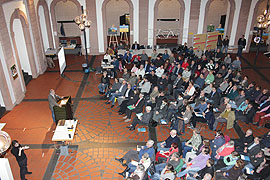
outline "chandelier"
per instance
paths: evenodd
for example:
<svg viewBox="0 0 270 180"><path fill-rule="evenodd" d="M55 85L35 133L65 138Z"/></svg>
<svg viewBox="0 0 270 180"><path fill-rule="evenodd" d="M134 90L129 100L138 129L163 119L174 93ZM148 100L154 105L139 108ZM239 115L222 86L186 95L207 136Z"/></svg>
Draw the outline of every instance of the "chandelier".
<svg viewBox="0 0 270 180"><path fill-rule="evenodd" d="M267 28L270 24L270 15L269 4L269 0L267 2L267 4L266 8L263 12L263 14L262 14L257 17L257 23L258 21L257 27L259 28L263 28L263 29Z"/></svg>
<svg viewBox="0 0 270 180"><path fill-rule="evenodd" d="M90 27L92 22L89 20L88 21L87 12L85 9L82 14L79 16L75 17L75 21L74 19L75 22L78 26L81 31L85 30L85 28L89 28Z"/></svg>
<svg viewBox="0 0 270 180"><path fill-rule="evenodd" d="M11 144L11 139L8 133L4 132L5 131L0 131L0 157L2 157L9 148Z"/></svg>

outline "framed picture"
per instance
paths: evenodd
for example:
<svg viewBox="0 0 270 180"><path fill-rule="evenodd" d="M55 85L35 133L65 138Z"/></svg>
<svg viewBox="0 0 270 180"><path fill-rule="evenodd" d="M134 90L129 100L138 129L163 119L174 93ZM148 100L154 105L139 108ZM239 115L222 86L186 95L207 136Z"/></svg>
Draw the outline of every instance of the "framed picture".
<svg viewBox="0 0 270 180"><path fill-rule="evenodd" d="M18 77L18 74L17 69L15 64L13 65L12 65L10 69L11 69L12 76L14 80Z"/></svg>

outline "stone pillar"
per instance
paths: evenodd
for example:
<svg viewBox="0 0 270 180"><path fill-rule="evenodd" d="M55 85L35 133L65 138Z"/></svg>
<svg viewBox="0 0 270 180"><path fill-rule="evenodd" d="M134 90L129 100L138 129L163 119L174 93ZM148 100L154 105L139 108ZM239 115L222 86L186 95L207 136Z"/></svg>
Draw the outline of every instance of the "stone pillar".
<svg viewBox="0 0 270 180"><path fill-rule="evenodd" d="M87 0L86 3L86 8L88 11L88 19L92 21L92 22L91 26L89 30L90 46L90 54L95 55L99 54L98 38L97 29L97 24L96 9L96 0Z"/></svg>
<svg viewBox="0 0 270 180"><path fill-rule="evenodd" d="M39 27L37 20L37 17L35 9L34 0L25 0L26 6L26 8L28 11L29 20L28 21L31 29L30 33L32 33L33 41L33 46L36 53L36 55L39 71L38 69L39 74L40 74L44 73L47 67L47 64L45 54L42 48L41 42L42 43L41 39L42 35L40 34Z"/></svg>
<svg viewBox="0 0 270 180"><path fill-rule="evenodd" d="M238 43L238 39L244 35L247 27L248 18L248 16L249 18L248 13L250 9L251 3L252 0L243 0L241 4L240 12L239 17L239 19L237 27L236 35L234 44L236 45Z"/></svg>
<svg viewBox="0 0 270 180"><path fill-rule="evenodd" d="M190 15L189 26L188 44L188 46L190 46L192 45L192 39L194 34L197 34L199 21L199 16L200 12L199 9L200 11L201 0L192 0L191 3Z"/></svg>
<svg viewBox="0 0 270 180"><path fill-rule="evenodd" d="M147 46L148 44L148 14L149 4L148 0L139 0L139 31L139 44Z"/></svg>
<svg viewBox="0 0 270 180"><path fill-rule="evenodd" d="M1 83L0 89L6 109L9 110L10 110L15 106L12 102L8 87L5 76L3 68L5 67L1 66L0 67L0 85ZM1 63L1 58L0 60L0 65Z"/></svg>
<svg viewBox="0 0 270 180"><path fill-rule="evenodd" d="M20 80L20 76L14 80L12 77L11 73L10 68L13 64L17 64L13 54L12 47L8 30L6 22L2 5L0 7L0 41L2 48L6 65L6 68L2 63L1 66L2 68L0 69L0 73L2 69L7 68L8 72L8 74L4 74L7 76L11 83L16 102L14 103L18 104L22 101L25 95L24 91L25 87L25 86L24 82L21 86ZM5 84L6 83L2 84L4 80L0 81L1 85L1 91L5 102L7 102L6 106L7 110L11 110L14 106L14 105L16 105L11 102L10 101L11 96L9 90L5 85ZM18 72L21 76L22 78L22 73L20 67L16 67ZM0 75L1 77L5 77L1 74ZM3 92L2 90L3 87Z"/></svg>

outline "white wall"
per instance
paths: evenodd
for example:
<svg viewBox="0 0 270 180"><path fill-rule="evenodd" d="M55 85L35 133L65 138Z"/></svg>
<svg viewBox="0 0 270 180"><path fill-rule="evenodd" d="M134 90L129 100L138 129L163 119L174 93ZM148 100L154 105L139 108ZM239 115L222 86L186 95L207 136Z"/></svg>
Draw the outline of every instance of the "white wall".
<svg viewBox="0 0 270 180"><path fill-rule="evenodd" d="M32 75L31 66L30 68L29 58L26 47L26 44L23 32L22 25L19 19L15 19L13 24L13 28L15 39L17 49L19 58L20 60L21 68L26 72L28 72L28 74Z"/></svg>
<svg viewBox="0 0 270 180"><path fill-rule="evenodd" d="M41 32L43 43L44 51L45 51L49 48L48 35L46 26L45 17L44 10L42 6L39 6L39 17Z"/></svg>
<svg viewBox="0 0 270 180"><path fill-rule="evenodd" d="M97 21L98 41L99 51L100 53L104 53L105 52L104 47L105 47L104 42L104 33L106 34L108 32L104 32L103 28L103 23L107 23L105 22L103 22L102 9L102 7L104 0L96 0L96 11ZM133 41L138 41L139 39L139 1L137 0L131 0L133 4L133 31L130 32L131 37L133 34Z"/></svg>
<svg viewBox="0 0 270 180"><path fill-rule="evenodd" d="M0 90L0 106L5 107L5 104L2 96L1 89Z"/></svg>
<svg viewBox="0 0 270 180"><path fill-rule="evenodd" d="M207 19L207 25L212 24L217 28L218 27L220 23L220 19L222 15L226 15L227 14L227 10L228 2L227 0L217 0L213 1L210 5ZM226 18L227 20L227 17Z"/></svg>
<svg viewBox="0 0 270 180"><path fill-rule="evenodd" d="M3 68L4 74L5 74L5 78L7 83L8 88L11 98L13 105L16 101L16 100L13 87L12 84L10 76L11 76L11 71L12 70L8 69L5 58L3 52L1 42L0 44L0 64ZM1 85L0 88L2 87Z"/></svg>
<svg viewBox="0 0 270 180"><path fill-rule="evenodd" d="M106 23L108 29L109 28L113 26L111 25L113 25L118 28L118 34L120 34L119 31L120 20L120 16L124 15L125 14L129 14L129 7L128 3L124 0L112 0L108 2L106 6L106 16L107 22L103 22ZM107 29L105 33L108 34L108 33Z"/></svg>
<svg viewBox="0 0 270 180"><path fill-rule="evenodd" d="M180 13L180 8L181 8L180 4L178 0L162 0L159 5L158 7L158 11L157 18L160 19L179 19ZM167 30L169 29L175 32L178 30L179 30L180 24L184 22L166 21L157 21L157 29Z"/></svg>
<svg viewBox="0 0 270 180"><path fill-rule="evenodd" d="M7 158L0 158L0 176L1 174L0 178L3 180L13 180L13 177L11 169L9 162Z"/></svg>
<svg viewBox="0 0 270 180"><path fill-rule="evenodd" d="M67 20L67 21L74 20L76 16L80 15L81 13L81 11L78 12L78 9L76 5L71 1L67 1L65 2L61 1L56 4L55 9L56 21L60 21ZM66 37L75 36L80 36L80 31L76 23L64 23L63 25ZM57 23L57 31L60 38L61 36L60 29L61 25L60 23Z"/></svg>

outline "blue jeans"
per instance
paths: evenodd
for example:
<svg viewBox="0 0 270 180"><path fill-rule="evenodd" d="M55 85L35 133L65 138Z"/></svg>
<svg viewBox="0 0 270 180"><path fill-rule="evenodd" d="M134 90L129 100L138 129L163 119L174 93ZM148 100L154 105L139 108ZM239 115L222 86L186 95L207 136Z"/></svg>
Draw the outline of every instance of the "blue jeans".
<svg viewBox="0 0 270 180"><path fill-rule="evenodd" d="M161 145L161 143L157 143L157 151L164 150L162 151L167 151L171 148L164 148L166 147L162 148ZM166 146L166 144L163 145Z"/></svg>
<svg viewBox="0 0 270 180"><path fill-rule="evenodd" d="M119 97L120 96L122 95L119 93L112 93L110 99L110 100L112 103L113 106L115 103L115 98Z"/></svg>
<svg viewBox="0 0 270 180"><path fill-rule="evenodd" d="M128 171L130 175L132 173L136 170L137 167L134 165L130 163L129 162L128 167L131 169Z"/></svg>
<svg viewBox="0 0 270 180"><path fill-rule="evenodd" d="M55 117L54 110L51 110L52 114L53 122L57 123L56 122Z"/></svg>
<svg viewBox="0 0 270 180"><path fill-rule="evenodd" d="M181 177L185 175L190 172L197 172L202 169L198 167L193 167L195 168L191 168L185 169L185 170L178 173L177 176L177 177ZM184 168L188 167L187 166L186 163L183 167Z"/></svg>
<svg viewBox="0 0 270 180"><path fill-rule="evenodd" d="M100 92L105 92L106 89L108 85L106 84L100 83L98 86Z"/></svg>
<svg viewBox="0 0 270 180"><path fill-rule="evenodd" d="M225 50L224 54L227 54L228 50L228 46L222 46L221 52L223 53L224 49Z"/></svg>
<svg viewBox="0 0 270 180"><path fill-rule="evenodd" d="M150 179L155 180L160 180L161 175L158 173L156 173L150 177L152 178Z"/></svg>
<svg viewBox="0 0 270 180"><path fill-rule="evenodd" d="M183 156L184 159L185 157L187 152L191 151L192 149L193 148L185 145L186 142L182 142Z"/></svg>
<svg viewBox="0 0 270 180"><path fill-rule="evenodd" d="M166 163L163 163L155 165L156 173L162 174L161 173L161 171L166 167Z"/></svg>

